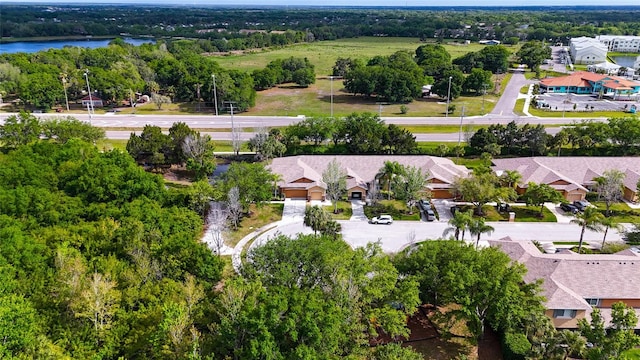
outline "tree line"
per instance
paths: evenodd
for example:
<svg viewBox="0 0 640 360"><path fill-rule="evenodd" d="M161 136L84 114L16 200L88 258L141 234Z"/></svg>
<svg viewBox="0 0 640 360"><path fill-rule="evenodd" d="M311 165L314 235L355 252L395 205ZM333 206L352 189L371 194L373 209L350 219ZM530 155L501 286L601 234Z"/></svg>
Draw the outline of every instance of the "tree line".
<svg viewBox="0 0 640 360"><path fill-rule="evenodd" d="M177 37L198 38L203 40L204 47L219 49L234 49L241 45L247 48L260 47L270 40L272 44L278 44L289 39L293 34L280 33L288 30L304 39L327 40L365 36L394 36L427 39L461 39L475 41L486 39L496 39L511 44L526 40L532 40L568 43L568 38L601 34L636 35L640 32L637 9L614 7L605 11L601 8L582 7L581 9L557 8L552 13L544 10L496 8L487 11L466 7L441 9L425 7L407 9L284 9L280 8L236 9L208 7L195 8L144 6L144 13L126 6L60 5L53 9L38 5L2 5L3 14L1 32L3 37L76 36L120 36L123 32L134 36ZM261 35L240 33L242 29L269 31L277 32ZM172 17L167 20L166 11L171 11Z"/></svg>

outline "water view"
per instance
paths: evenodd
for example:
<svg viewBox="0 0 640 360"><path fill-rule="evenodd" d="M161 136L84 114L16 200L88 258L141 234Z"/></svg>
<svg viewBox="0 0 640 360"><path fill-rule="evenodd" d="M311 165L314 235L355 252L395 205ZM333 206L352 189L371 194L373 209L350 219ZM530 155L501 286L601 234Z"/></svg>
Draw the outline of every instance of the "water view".
<svg viewBox="0 0 640 360"><path fill-rule="evenodd" d="M636 55L632 55L634 56L613 56L611 57L614 62L618 65L623 66L629 68L633 68L635 62L638 56Z"/></svg>
<svg viewBox="0 0 640 360"><path fill-rule="evenodd" d="M24 42L5 43L0 45L0 54L7 53L17 53L19 52L32 53L53 48L60 49L66 46L74 46L90 48L106 47L113 39L87 39L85 40L70 40L48 41ZM136 46L146 43L153 43L156 41L152 39L142 39L124 38L123 40L126 42Z"/></svg>

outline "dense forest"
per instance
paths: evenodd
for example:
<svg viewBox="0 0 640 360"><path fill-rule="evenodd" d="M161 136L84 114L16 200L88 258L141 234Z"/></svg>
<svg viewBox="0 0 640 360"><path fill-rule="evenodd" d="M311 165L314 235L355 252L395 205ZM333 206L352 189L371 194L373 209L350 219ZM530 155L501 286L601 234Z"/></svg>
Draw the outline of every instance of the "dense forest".
<svg viewBox="0 0 640 360"><path fill-rule="evenodd" d="M133 36L176 37L180 36L211 40L206 51L223 51L286 44L300 33L298 41L326 40L364 36L391 36L433 38L456 38L476 41L480 39L496 39L504 41L541 40L566 42L571 37L604 34L640 35L639 9L635 7L471 8L319 8L248 7L242 8L161 6L123 5L59 5L55 6L35 5L2 5L1 37L24 38L42 36L121 36L125 34ZM291 29L291 36L281 33ZM247 30L258 30L266 32L254 33ZM171 17L166 17L167 11L171 11Z"/></svg>

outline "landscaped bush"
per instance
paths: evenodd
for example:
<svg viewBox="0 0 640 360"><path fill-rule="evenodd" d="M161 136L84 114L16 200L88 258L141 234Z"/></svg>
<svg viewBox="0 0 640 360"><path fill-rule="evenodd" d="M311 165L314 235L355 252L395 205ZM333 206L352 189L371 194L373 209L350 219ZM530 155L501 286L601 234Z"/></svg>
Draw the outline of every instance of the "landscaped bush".
<svg viewBox="0 0 640 360"><path fill-rule="evenodd" d="M502 342L503 360L524 360L526 355L531 348L531 344L527 338L524 334L514 333L505 333L502 338Z"/></svg>
<svg viewBox="0 0 640 360"><path fill-rule="evenodd" d="M628 244L618 243L606 243L605 246L599 251L603 254L613 254L624 250L629 248L630 247Z"/></svg>

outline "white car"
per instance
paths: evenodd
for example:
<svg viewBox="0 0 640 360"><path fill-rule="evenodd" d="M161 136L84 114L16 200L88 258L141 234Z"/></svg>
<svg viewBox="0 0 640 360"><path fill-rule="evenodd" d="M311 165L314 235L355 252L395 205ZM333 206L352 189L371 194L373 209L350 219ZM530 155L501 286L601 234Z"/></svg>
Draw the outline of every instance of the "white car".
<svg viewBox="0 0 640 360"><path fill-rule="evenodd" d="M389 225L393 223L393 218L389 215L380 215L380 216L372 218L369 222L369 223L374 224L385 224Z"/></svg>

